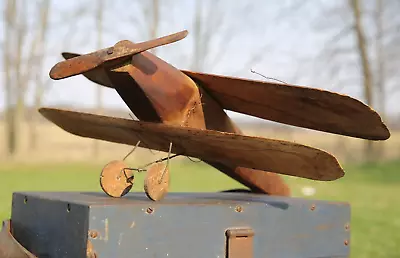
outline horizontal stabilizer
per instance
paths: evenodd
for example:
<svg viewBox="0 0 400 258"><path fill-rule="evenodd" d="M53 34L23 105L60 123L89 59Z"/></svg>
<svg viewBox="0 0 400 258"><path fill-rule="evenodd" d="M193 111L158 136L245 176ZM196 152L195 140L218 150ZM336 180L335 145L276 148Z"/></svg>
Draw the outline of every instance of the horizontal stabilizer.
<svg viewBox="0 0 400 258"><path fill-rule="evenodd" d="M52 79L56 80L65 78L84 73L100 66L108 62L112 62L115 66L115 62L122 63L127 61L134 55L148 50L157 47L179 41L187 36L188 32L186 30L181 32L155 39L139 43L133 43L127 40L120 41L112 47L104 49L87 54L74 57L58 63L52 68L49 75Z"/></svg>
<svg viewBox="0 0 400 258"><path fill-rule="evenodd" d="M91 81L97 84L110 88L114 88L105 71L102 67L100 67L84 72L81 74ZM63 52L62 55L66 60L82 55L74 53L67 52Z"/></svg>

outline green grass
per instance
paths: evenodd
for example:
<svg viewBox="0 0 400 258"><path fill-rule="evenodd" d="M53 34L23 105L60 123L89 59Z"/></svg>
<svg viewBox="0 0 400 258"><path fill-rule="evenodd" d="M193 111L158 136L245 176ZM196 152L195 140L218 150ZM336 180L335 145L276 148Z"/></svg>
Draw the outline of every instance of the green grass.
<svg viewBox="0 0 400 258"><path fill-rule="evenodd" d="M400 195L400 161L394 161L383 164L365 164L357 166L345 166L346 177L333 182L318 182L288 177L287 180L291 187L294 196L301 197L301 188L305 186L313 186L316 190L316 194L310 198L317 199L349 202L352 206L351 237L351 257L360 257L364 258L373 257L400 257ZM57 165L37 166L19 165L5 165L0 167L1 188L0 193L0 219L8 218L10 214L12 192L19 191L101 191L99 185L99 175L102 165L74 164L59 164ZM171 162L172 179L170 191L217 191L241 186L221 173L216 173L214 169L203 164ZM143 191L143 175L138 175L133 191Z"/></svg>

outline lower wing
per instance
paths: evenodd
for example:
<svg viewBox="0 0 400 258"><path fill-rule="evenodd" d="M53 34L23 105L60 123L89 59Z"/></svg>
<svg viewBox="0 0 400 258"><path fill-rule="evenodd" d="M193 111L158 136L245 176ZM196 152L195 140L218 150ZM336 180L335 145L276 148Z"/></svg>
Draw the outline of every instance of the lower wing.
<svg viewBox="0 0 400 258"><path fill-rule="evenodd" d="M287 175L323 181L335 180L343 176L344 172L335 158L331 155L321 150L295 143L258 137L254 137L216 131L166 125L161 123L152 123L97 115L50 108L42 108L38 111L45 117L66 131L75 135L129 145L136 145L139 139L142 143L138 146L161 151L168 152L170 143L173 144L172 153L199 158L205 160L218 162L239 167L245 167Z"/></svg>

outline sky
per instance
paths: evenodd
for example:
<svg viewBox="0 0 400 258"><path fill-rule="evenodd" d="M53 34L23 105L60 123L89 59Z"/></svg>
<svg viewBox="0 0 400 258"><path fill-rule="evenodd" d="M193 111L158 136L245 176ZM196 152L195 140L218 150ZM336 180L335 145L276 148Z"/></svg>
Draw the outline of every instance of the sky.
<svg viewBox="0 0 400 258"><path fill-rule="evenodd" d="M258 75L251 73L252 69L266 76L293 83L311 87L332 90L363 100L359 77L350 84L342 85L340 80L332 80L322 75L330 60L311 61L326 44L326 34L317 31L315 25L321 15L313 6L299 7L308 11L297 12L298 10L286 9L285 5L292 6L295 1L265 1L261 0L245 1L228 1L216 4L212 1L204 1L213 5L207 9L209 13L212 9L220 11L222 28L229 28L228 34L215 25L208 28L212 41L207 57L208 61L201 71L252 79L265 80ZM95 22L95 12L96 0L76 1L53 0L51 16L51 26L48 36L48 45L43 74L44 78L48 79L48 73L53 65L62 60L60 53L64 51L86 53L98 50ZM185 69L190 68L193 39L192 31L195 6L194 0L164 0L162 4L160 14L161 22L157 36L162 36L186 29L190 32L185 40L158 48L157 55L178 68ZM110 47L120 40L142 41L151 39L143 31L146 27L144 21L146 17L143 13L143 1L133 1L118 0L106 2L103 27L104 31L101 47ZM43 106L64 105L72 105L77 111L81 107L94 107L97 85L80 75L58 81L52 81L43 101ZM103 101L105 108L118 108L127 109L125 104L113 89L102 88ZM391 96L386 106L390 113L398 113L399 107L395 96ZM73 17L73 11L84 5L93 7L77 17ZM359 67L353 64L350 69L344 71L344 76L358 72ZM0 108L4 109L4 84L0 89ZM31 87L27 94L27 102L32 104L33 92ZM249 62L249 60L257 56L259 62ZM343 42L351 44L352 38L347 38ZM236 118L248 118L231 113ZM3 81L3 73L0 73L0 81ZM0 33L3 37L3 26L1 26ZM1 6L4 7L4 0L0 0Z"/></svg>

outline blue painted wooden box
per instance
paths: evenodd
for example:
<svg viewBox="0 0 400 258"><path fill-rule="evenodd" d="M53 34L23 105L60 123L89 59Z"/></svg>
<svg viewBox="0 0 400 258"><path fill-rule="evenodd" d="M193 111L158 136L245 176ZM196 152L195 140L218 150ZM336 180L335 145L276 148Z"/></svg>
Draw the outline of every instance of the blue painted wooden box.
<svg viewBox="0 0 400 258"><path fill-rule="evenodd" d="M174 257L187 258L262 257L275 258L304 257L316 258L329 257L349 257L349 240L350 206L345 203L340 203L268 196L243 193L169 193L164 201L154 202L147 199L144 193L131 193L120 199L106 197L104 193L84 192L22 192L13 194L12 216L13 234L19 242L38 257L92 257L101 258L136 257L140 258L153 257Z"/></svg>

